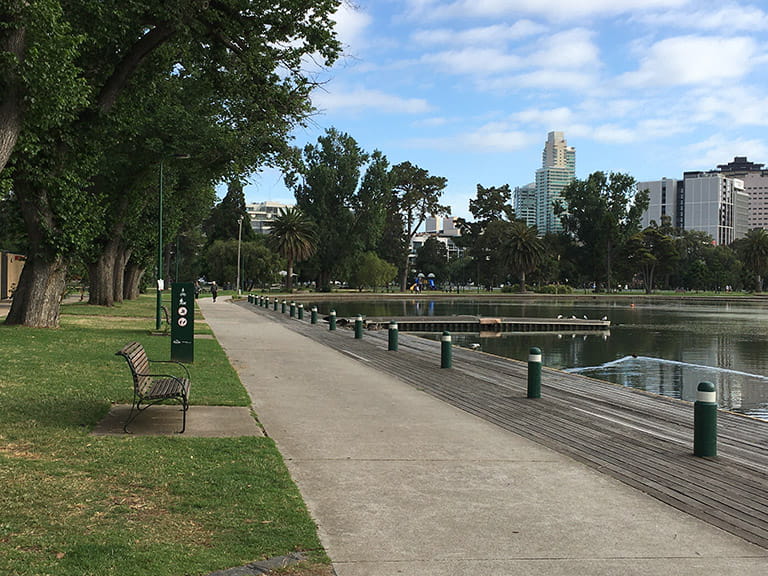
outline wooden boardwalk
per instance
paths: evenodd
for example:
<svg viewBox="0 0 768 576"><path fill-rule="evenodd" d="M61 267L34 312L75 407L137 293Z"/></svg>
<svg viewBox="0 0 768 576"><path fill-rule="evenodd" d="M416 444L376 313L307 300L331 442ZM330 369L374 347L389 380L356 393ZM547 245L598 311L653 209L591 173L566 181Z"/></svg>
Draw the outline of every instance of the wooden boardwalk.
<svg viewBox="0 0 768 576"><path fill-rule="evenodd" d="M440 342L400 334L398 352L387 351L387 331L366 331L362 339L355 339L348 328L330 332L325 322L313 325L270 310L244 305L245 309L264 314L306 336L390 374L431 395L508 430L578 460L687 513L768 550L768 423L721 411L718 417L718 457L705 459L693 457L693 406L689 403L654 395L569 373L543 368L541 400L526 399L527 363L453 347L453 369L440 369Z"/></svg>
<svg viewBox="0 0 768 576"><path fill-rule="evenodd" d="M545 332L583 332L608 331L610 327L610 320L591 320L584 318L557 318L553 319L529 318L486 317L467 315L458 315L454 316L421 316L380 318L370 317L364 319L364 324L368 329L377 330L387 329L391 320L397 322L399 332L441 332L446 330L452 332L474 333ZM355 320L347 318L346 323Z"/></svg>

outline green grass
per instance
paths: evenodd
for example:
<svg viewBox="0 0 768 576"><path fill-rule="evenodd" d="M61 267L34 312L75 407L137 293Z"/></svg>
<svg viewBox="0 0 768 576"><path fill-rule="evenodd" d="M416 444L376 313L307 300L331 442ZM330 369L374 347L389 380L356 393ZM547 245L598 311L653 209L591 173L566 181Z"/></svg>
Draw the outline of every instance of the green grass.
<svg viewBox="0 0 768 576"><path fill-rule="evenodd" d="M273 442L268 438L110 437L89 435L92 427L108 412L111 402L130 403L132 396L130 374L124 360L113 354L131 339L144 343L150 357L168 358L169 337L149 335L154 325L154 297L107 310L77 304L64 306L60 330L38 330L0 325L0 517L0 575L173 575L200 574L298 550L310 551L314 561L327 563L313 524ZM249 398L215 339L195 340L195 363L190 366L193 404L249 406Z"/></svg>

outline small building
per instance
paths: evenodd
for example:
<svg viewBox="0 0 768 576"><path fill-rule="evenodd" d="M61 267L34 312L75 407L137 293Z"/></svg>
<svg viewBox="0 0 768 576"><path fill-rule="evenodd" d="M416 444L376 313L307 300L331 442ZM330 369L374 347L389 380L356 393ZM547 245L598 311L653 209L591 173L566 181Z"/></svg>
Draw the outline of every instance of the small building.
<svg viewBox="0 0 768 576"><path fill-rule="evenodd" d="M280 214L280 212L294 206L272 201L265 201L256 203L246 204L246 210L251 221L251 226L256 233L263 234L269 234L271 227L271 221Z"/></svg>

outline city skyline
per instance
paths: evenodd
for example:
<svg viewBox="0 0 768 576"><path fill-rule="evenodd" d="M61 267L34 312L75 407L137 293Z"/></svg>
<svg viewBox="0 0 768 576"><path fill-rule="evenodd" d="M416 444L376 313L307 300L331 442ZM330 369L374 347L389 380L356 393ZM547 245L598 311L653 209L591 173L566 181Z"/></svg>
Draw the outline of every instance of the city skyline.
<svg viewBox="0 0 768 576"><path fill-rule="evenodd" d="M532 2L520 0L397 0L385 1L360 0L355 10L345 4L338 15L337 31L346 49L343 58L329 71L318 73L321 85L312 98L320 113L295 132L297 146L315 141L329 126L350 134L366 151L381 150L393 164L408 161L449 180L444 199L456 216L468 216L468 200L474 197L476 185L519 187L534 181L548 132L561 130L578 152L576 177L582 179L597 170L629 173L639 181L680 176L684 171L709 170L740 155L757 162L768 162L768 83L766 79L768 12L755 3L700 0L628 0L621 2L598 0ZM245 188L249 201L292 199L277 172L266 171Z"/></svg>

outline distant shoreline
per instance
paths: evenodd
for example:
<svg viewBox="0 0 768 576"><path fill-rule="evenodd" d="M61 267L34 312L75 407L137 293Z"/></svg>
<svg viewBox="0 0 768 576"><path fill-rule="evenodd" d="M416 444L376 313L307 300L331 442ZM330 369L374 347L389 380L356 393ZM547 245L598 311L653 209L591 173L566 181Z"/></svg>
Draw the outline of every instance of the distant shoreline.
<svg viewBox="0 0 768 576"><path fill-rule="evenodd" d="M459 293L442 291L413 293L414 292L301 292L293 294L267 294L269 298L288 299L299 302L312 301L349 301L390 299L395 300L439 300L456 299L505 300L528 301L533 300L627 300L649 302L672 302L689 301L712 303L730 302L737 303L768 303L768 293L759 295L743 293L724 293L719 294L686 292L682 293L655 293L650 295L638 292L604 293L593 293L575 292L568 294L543 294L530 292L522 294L465 290ZM260 294L257 290L254 294Z"/></svg>

